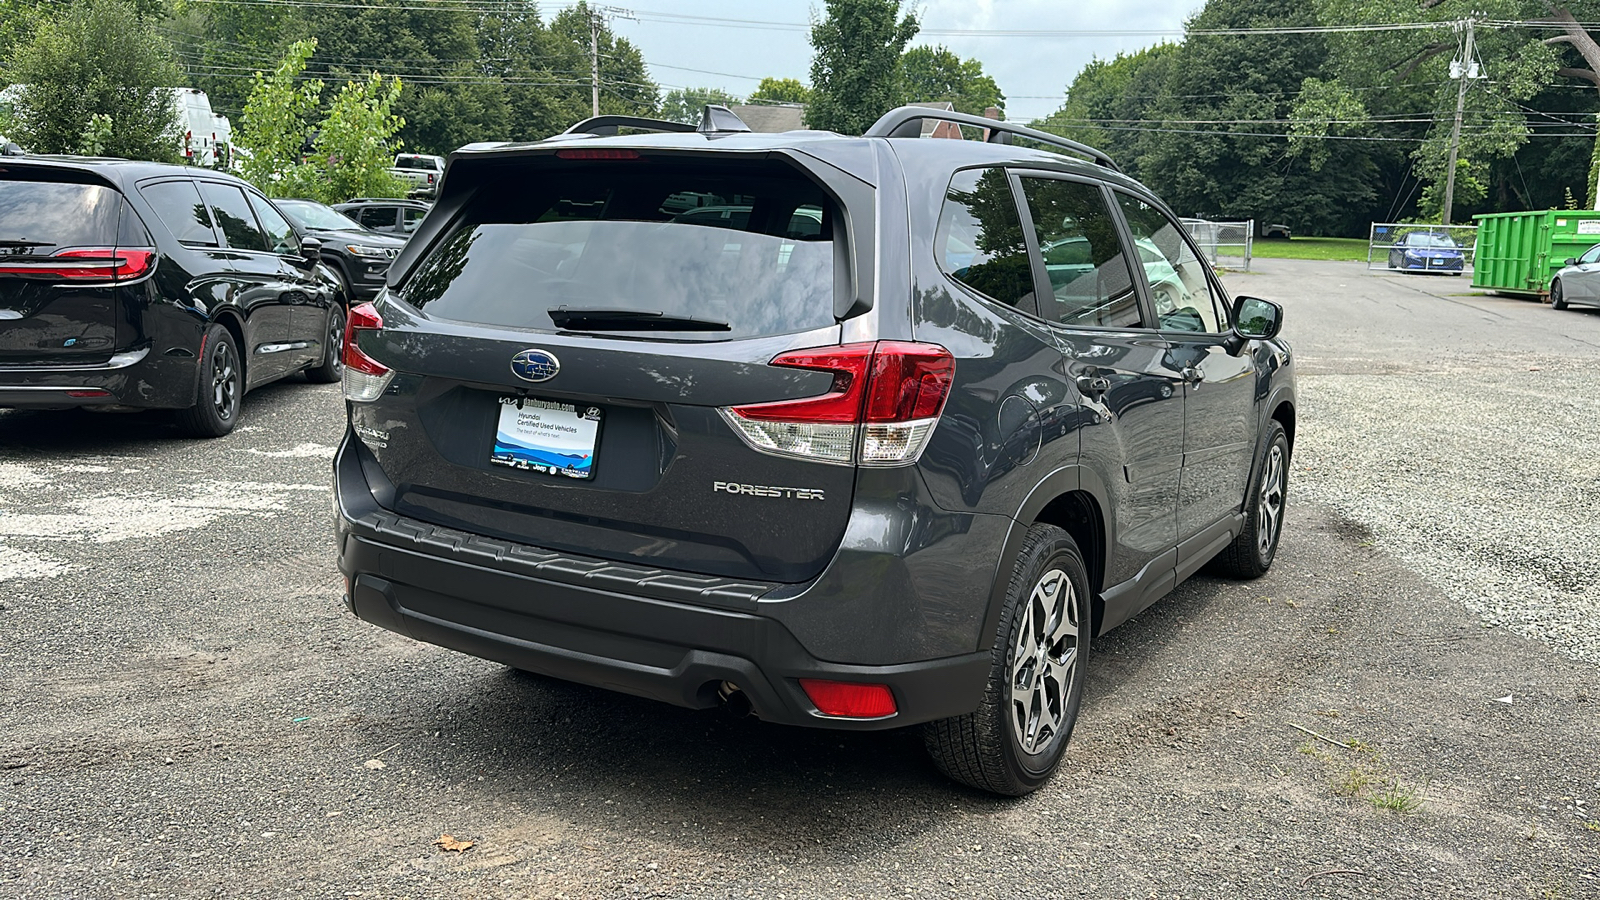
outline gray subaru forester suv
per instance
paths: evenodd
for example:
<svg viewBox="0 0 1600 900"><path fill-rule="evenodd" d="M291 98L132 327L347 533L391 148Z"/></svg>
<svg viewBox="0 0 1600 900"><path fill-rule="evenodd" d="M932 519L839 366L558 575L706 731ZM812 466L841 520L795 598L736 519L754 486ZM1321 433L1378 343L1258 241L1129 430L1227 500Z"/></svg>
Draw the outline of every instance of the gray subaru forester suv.
<svg viewBox="0 0 1600 900"><path fill-rule="evenodd" d="M384 293L350 313L344 354L349 430L335 461L339 556L354 614L397 633L551 676L700 709L724 703L774 723L857 730L923 725L931 757L953 779L1000 794L1024 795L1049 779L1074 728L1091 639L1124 622L1203 567L1231 577L1260 577L1272 563L1281 531L1295 419L1294 372L1275 303L1227 295L1167 207L1095 149L1023 127L923 108L892 110L860 138L820 132L751 135L727 110L709 107L699 128L608 115L536 144L471 145L451 156L436 207L391 268ZM919 139L925 118L949 121L986 140Z"/></svg>

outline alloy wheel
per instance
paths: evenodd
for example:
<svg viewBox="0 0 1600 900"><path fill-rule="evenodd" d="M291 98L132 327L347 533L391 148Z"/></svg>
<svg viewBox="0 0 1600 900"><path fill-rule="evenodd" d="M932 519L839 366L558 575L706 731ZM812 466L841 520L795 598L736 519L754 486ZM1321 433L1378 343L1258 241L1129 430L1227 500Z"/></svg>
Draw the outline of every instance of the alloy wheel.
<svg viewBox="0 0 1600 900"><path fill-rule="evenodd" d="M1068 706L1080 664L1078 605L1073 583L1066 572L1052 568L1043 574L1033 588L1023 609L1011 658L1008 705L1013 733L1021 749L1029 755L1042 754L1059 737L1067 723Z"/></svg>
<svg viewBox="0 0 1600 900"><path fill-rule="evenodd" d="M1264 465L1259 494L1257 517L1257 549L1262 559L1268 559L1276 542L1282 523L1286 489L1285 480L1284 453L1281 446L1274 444L1270 449Z"/></svg>
<svg viewBox="0 0 1600 900"><path fill-rule="evenodd" d="M231 345L225 341L217 341L212 352L212 388L214 408L220 420L225 422L230 420L236 411L239 391L239 381L236 362Z"/></svg>

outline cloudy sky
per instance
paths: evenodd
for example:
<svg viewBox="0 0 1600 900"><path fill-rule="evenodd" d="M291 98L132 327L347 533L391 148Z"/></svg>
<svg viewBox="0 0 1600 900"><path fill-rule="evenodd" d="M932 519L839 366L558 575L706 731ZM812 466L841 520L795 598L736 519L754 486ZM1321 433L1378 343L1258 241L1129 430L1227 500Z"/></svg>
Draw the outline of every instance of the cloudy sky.
<svg viewBox="0 0 1600 900"><path fill-rule="evenodd" d="M1061 0L924 0L915 4L923 29L912 44L944 45L964 58L977 58L1007 96L1008 119L1025 120L1047 115L1059 106L1066 86L1083 66L1097 56L1105 58L1180 36L1182 22L1200 8L1204 0L1127 0L1072 3ZM793 77L809 83L810 48L806 25L813 10L822 8L821 0L644 0L631 8L626 0L611 0L611 5L632 9L638 20L614 19L612 29L641 48L655 80L665 87L717 87L741 96L753 91L761 77ZM961 32L1011 30L1064 33L1038 35L975 35Z"/></svg>

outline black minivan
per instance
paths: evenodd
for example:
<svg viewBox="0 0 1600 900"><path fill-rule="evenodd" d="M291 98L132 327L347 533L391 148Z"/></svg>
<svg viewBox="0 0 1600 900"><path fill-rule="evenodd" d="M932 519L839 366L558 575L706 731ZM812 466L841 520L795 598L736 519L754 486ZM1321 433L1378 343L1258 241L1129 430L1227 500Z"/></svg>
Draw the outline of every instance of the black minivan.
<svg viewBox="0 0 1600 900"><path fill-rule="evenodd" d="M1294 368L1276 303L1228 295L1169 209L1098 151L1052 135L962 114L910 107L889 112L862 138L815 132L752 134L725 110L709 109L700 128L601 116L543 143L468 147L451 156L437 204L390 270L386 293L351 312L345 344L349 430L335 460L338 548L353 613L399 633L539 673L697 708L726 703L774 723L856 730L922 725L932 758L951 777L998 794L1022 794L1041 786L1057 766L1077 716L1089 644L1204 567L1237 578L1263 575L1278 552L1295 420ZM990 140L920 139L927 118L951 121ZM618 136L619 125L662 132Z"/></svg>
<svg viewBox="0 0 1600 900"><path fill-rule="evenodd" d="M70 157L7 157L0 160L0 407L31 408L172 409L185 433L216 437L232 431L246 390L303 370L312 381L332 382L340 379L344 304L336 277L319 263L317 242L301 240L290 223L264 196L242 180L212 171L168 164Z"/></svg>

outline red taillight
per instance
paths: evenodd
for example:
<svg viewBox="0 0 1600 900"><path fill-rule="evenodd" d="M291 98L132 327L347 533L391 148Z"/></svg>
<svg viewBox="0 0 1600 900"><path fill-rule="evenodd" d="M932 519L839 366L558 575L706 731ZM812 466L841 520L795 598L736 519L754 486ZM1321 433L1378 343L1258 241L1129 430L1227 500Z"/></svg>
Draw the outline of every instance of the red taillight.
<svg viewBox="0 0 1600 900"><path fill-rule="evenodd" d="M360 331L382 329L383 320L372 303L365 303L349 310L346 321L342 352L344 367L342 382L345 399L358 402L369 402L380 397L394 376L393 370L366 355L357 345L357 336Z"/></svg>
<svg viewBox="0 0 1600 900"><path fill-rule="evenodd" d="M24 258L0 265L0 275L21 275L45 278L53 278L79 283L124 281L137 279L149 273L154 263L155 251L113 248L78 248L60 251L48 257Z"/></svg>
<svg viewBox="0 0 1600 900"><path fill-rule="evenodd" d="M357 332L364 330L377 330L383 328L383 320L372 303L365 303L349 310L346 321L343 344L344 364L347 368L369 375L380 376L388 373L390 369L368 356L358 348L356 338Z"/></svg>
<svg viewBox="0 0 1600 900"><path fill-rule="evenodd" d="M574 148L558 150L555 155L560 159L573 160L636 160L641 158L637 150L625 149L597 148Z"/></svg>
<svg viewBox="0 0 1600 900"><path fill-rule="evenodd" d="M898 710L892 693L887 685L841 682L813 679L800 679L800 685L820 713L830 716L854 718L881 718L895 714Z"/></svg>
<svg viewBox="0 0 1600 900"><path fill-rule="evenodd" d="M766 452L836 463L859 462L866 465L896 465L915 461L941 412L952 385L955 362L948 350L935 344L882 341L787 352L776 357L769 364L831 372L835 380L828 393L815 397L734 407L724 410L725 416L753 448Z"/></svg>

